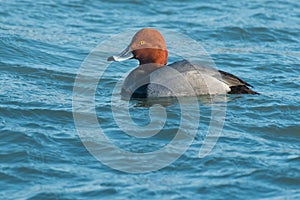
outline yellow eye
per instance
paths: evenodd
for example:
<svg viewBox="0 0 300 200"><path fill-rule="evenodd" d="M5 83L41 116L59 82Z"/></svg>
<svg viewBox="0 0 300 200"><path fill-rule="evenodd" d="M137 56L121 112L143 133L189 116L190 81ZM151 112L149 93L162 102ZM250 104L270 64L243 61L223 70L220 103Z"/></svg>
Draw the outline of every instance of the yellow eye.
<svg viewBox="0 0 300 200"><path fill-rule="evenodd" d="M144 45L145 44L145 40L144 42L143 40L139 42L140 45Z"/></svg>

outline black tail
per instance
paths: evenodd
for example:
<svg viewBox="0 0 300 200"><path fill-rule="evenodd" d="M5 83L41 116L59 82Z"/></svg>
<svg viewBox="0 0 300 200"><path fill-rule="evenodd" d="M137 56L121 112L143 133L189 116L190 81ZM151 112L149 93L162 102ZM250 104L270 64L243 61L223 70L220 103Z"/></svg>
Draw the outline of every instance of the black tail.
<svg viewBox="0 0 300 200"><path fill-rule="evenodd" d="M232 86L230 87L231 91L227 93L230 94L260 94L252 90L248 87L245 85L238 85L236 86Z"/></svg>

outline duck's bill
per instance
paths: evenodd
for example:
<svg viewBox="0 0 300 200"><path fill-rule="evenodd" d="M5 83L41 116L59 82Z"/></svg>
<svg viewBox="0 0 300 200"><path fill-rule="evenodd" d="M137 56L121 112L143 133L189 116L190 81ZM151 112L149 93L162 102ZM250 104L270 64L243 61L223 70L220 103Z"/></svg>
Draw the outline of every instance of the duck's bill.
<svg viewBox="0 0 300 200"><path fill-rule="evenodd" d="M112 56L108 57L107 61L117 61L119 62L133 58L134 56L130 47L128 47L118 55L116 56Z"/></svg>

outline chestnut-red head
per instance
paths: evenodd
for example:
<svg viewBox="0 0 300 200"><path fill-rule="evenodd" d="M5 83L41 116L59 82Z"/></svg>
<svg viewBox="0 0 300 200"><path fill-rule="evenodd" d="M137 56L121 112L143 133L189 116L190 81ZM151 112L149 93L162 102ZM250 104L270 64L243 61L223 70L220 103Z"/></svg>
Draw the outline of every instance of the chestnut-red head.
<svg viewBox="0 0 300 200"><path fill-rule="evenodd" d="M117 56L112 56L108 58L108 61L121 61L134 58L140 61L140 65L145 64L155 63L159 66L163 66L166 65L168 57L168 53L167 51L166 44L163 37L160 33L160 32L155 29L149 28L144 28L137 32L133 37L130 44L129 45L124 51Z"/></svg>

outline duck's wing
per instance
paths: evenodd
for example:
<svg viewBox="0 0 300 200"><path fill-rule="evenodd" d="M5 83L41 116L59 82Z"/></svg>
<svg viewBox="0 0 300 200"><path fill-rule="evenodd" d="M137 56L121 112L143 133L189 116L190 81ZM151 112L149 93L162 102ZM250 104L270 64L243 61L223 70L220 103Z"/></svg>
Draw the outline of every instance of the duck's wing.
<svg viewBox="0 0 300 200"><path fill-rule="evenodd" d="M204 67L198 64L193 64L186 60L182 60L168 65L170 67L177 70L185 79L190 85L194 90L194 94L198 95L217 94L225 94L229 92L230 90L229 86L225 83L222 80L221 76L219 72L213 68ZM168 81L172 81L174 86L179 87L178 84L178 80L179 79L175 78L171 80ZM186 91L185 87L182 91Z"/></svg>
<svg viewBox="0 0 300 200"><path fill-rule="evenodd" d="M259 94L252 90L248 88L253 86L234 75L230 73L210 67L206 67L201 65L192 63L186 60L182 60L174 63L169 66L176 68L174 69L176 69L181 72L196 73L198 73L202 75L201 77L205 77L206 84L211 82L213 86L209 86L210 88L219 87L220 88L225 86L219 83L221 82L226 85L230 88L227 92L230 94L241 94L245 93L250 94ZM195 75L193 78L197 78Z"/></svg>

